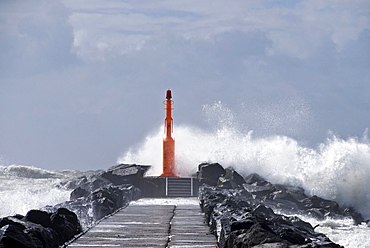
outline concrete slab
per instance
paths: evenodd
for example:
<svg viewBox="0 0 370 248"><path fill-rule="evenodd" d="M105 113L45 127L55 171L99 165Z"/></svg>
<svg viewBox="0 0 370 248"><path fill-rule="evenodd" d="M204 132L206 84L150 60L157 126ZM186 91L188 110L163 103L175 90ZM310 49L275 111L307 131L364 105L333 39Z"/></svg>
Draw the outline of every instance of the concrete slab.
<svg viewBox="0 0 370 248"><path fill-rule="evenodd" d="M175 209L173 217L171 221L171 228L170 232L171 234L170 241L168 246L173 248L178 247L190 247L194 248L199 247L213 247L213 248L217 247L217 242L215 236L209 233L209 227L206 225L204 215L201 210L198 204L197 206L191 205L178 205Z"/></svg>
<svg viewBox="0 0 370 248"><path fill-rule="evenodd" d="M133 247L151 247L155 248L160 247L182 248L186 247L191 248L200 248L217 247L217 242L215 236L209 233L209 228L204 222L204 216L200 209L197 198L178 199L165 199L142 199L131 204L127 208L123 209L112 216L103 220L98 224L72 243L67 246L71 248L76 247L124 247L128 248Z"/></svg>

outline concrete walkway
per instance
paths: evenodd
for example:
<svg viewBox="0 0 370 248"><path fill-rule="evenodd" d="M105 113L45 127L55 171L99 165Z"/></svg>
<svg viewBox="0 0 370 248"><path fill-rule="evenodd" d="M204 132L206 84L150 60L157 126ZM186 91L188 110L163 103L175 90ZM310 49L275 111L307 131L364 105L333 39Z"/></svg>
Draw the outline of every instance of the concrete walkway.
<svg viewBox="0 0 370 248"><path fill-rule="evenodd" d="M168 247L177 248L216 248L217 244L215 236L209 233L209 227L204 222L204 216L201 212L197 198L171 198L151 199L145 198L131 203L127 208L123 209L112 216L101 221L101 222L68 246L69 247L127 247L159 247L163 248Z"/></svg>

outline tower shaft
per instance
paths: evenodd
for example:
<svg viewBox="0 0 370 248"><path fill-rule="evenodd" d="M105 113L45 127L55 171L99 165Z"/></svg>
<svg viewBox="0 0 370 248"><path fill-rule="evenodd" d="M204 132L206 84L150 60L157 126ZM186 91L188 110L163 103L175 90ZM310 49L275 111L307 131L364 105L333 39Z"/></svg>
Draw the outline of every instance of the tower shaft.
<svg viewBox="0 0 370 248"><path fill-rule="evenodd" d="M166 98L165 103L166 107L165 130L165 137L163 141L163 173L160 175L163 177L176 177L175 170L175 142L173 138L172 137L173 128L172 107L173 102L171 99L172 97L171 90L167 90Z"/></svg>

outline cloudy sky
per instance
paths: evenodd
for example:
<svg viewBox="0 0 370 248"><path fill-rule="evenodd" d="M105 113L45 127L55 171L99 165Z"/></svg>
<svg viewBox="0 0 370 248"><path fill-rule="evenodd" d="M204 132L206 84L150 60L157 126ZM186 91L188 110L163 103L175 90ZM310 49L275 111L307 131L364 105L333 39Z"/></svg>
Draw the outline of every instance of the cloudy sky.
<svg viewBox="0 0 370 248"><path fill-rule="evenodd" d="M185 1L181 0L161 1L85 0L0 0L0 155L2 164L19 164L51 169L97 169L114 165L121 155L163 124L164 113L162 104L167 88L172 89L175 102L175 124L190 125L205 129L209 128L213 119L209 113L216 109L224 109L235 114L238 124L247 130L254 130L255 136L286 135L310 146L325 142L329 131L344 139L354 136L361 137L370 125L370 2L366 0L285 0Z"/></svg>

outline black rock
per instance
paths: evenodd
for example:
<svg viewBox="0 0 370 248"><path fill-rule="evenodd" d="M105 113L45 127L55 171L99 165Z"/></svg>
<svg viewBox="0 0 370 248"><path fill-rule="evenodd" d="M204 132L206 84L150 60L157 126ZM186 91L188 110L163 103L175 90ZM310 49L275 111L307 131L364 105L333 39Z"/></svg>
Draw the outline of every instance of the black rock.
<svg viewBox="0 0 370 248"><path fill-rule="evenodd" d="M96 221L110 214L123 207L127 206L129 201L140 198L140 190L133 185L138 185L139 180L149 168L149 166L137 165L125 165L121 164L110 168L106 171L76 178L76 179L61 183L60 187L72 189L69 201L63 202L54 206L46 206L41 210L31 210L24 216L19 215L0 219L0 247L57 247L68 241L78 234L82 232L81 222L86 229L94 225Z"/></svg>
<svg viewBox="0 0 370 248"><path fill-rule="evenodd" d="M355 224L357 225L362 223L364 220L363 216L352 208L353 207L348 207L343 210L344 216L349 217L353 219Z"/></svg>
<svg viewBox="0 0 370 248"><path fill-rule="evenodd" d="M315 210L315 209L322 213L325 217L329 216L334 217L337 215L343 215L342 211L340 211L338 202L333 201L324 199L315 195L302 200L301 201L302 204L306 209L311 210Z"/></svg>
<svg viewBox="0 0 370 248"><path fill-rule="evenodd" d="M285 192L285 193L293 198L298 202L308 197L305 193L304 189L300 187L290 185L274 184L274 186L278 191Z"/></svg>
<svg viewBox="0 0 370 248"><path fill-rule="evenodd" d="M246 230L247 230L255 224L257 223L257 222L254 217L252 217L250 218L244 219L231 221L230 226L230 230L231 232L243 229Z"/></svg>
<svg viewBox="0 0 370 248"><path fill-rule="evenodd" d="M127 164L122 164L110 167L107 171L99 171L93 174L76 178L70 182L66 182L61 185L69 186L69 189L73 189L70 195L70 200L59 204L55 206L46 206L43 210L52 211L56 211L56 209L62 207L70 209L77 214L84 228L89 228L100 219L108 215L113 213L120 208L127 206L129 201L137 199L140 197L141 193L138 186L140 180L144 175L150 166L145 165Z"/></svg>
<svg viewBox="0 0 370 248"><path fill-rule="evenodd" d="M40 225L29 222L16 222L18 223L9 224L1 227L0 232L0 239L3 247L7 247L11 248L15 247L28 248L43 248L48 247L52 248L54 247L58 247L58 237L56 233L50 228L45 228Z"/></svg>
<svg viewBox="0 0 370 248"><path fill-rule="evenodd" d="M256 223L247 230L241 230L232 232L228 238L224 247L230 248L235 247L251 247L256 245L274 243L278 243L282 244L286 243L283 239L274 233L267 225Z"/></svg>
<svg viewBox="0 0 370 248"><path fill-rule="evenodd" d="M239 186L241 186L245 183L246 183L245 179L236 171L233 168L229 167L225 169L225 178L232 180Z"/></svg>
<svg viewBox="0 0 370 248"><path fill-rule="evenodd" d="M69 179L68 181L63 181L59 184L63 187L67 189L74 189L79 186L82 185L87 182L87 176L84 175L73 179Z"/></svg>
<svg viewBox="0 0 370 248"><path fill-rule="evenodd" d="M24 218L25 221L29 221L34 223L42 225L44 227L53 227L53 225L50 218L50 214L48 212L39 210L30 210L26 215Z"/></svg>
<svg viewBox="0 0 370 248"><path fill-rule="evenodd" d="M291 210L300 213L307 210L306 207L316 206L320 206L322 211L326 209L331 209L336 210L336 204L330 201L323 201L315 197L311 199L304 198L304 192L299 188L291 186L274 185L255 174L246 179L249 184L245 183L242 188L234 188L228 189L224 187L206 186L204 185L199 188L199 196L201 207L205 214L206 220L210 227L210 230L217 238L220 248L243 247L326 247L340 248L340 246L329 240L325 235L315 232L313 227L308 223L303 221L297 217L288 217L283 215L275 214L274 209L279 209L279 204L285 203L286 206L291 206Z"/></svg>
<svg viewBox="0 0 370 248"><path fill-rule="evenodd" d="M234 180L233 180L222 176L218 178L217 186L222 188L231 189L237 188L238 186Z"/></svg>
<svg viewBox="0 0 370 248"><path fill-rule="evenodd" d="M274 212L271 208L267 207L266 206L262 204L258 204L258 205L254 207L252 212L255 216L260 217L264 218L262 219L267 219L275 217L275 213Z"/></svg>
<svg viewBox="0 0 370 248"><path fill-rule="evenodd" d="M81 197L86 197L90 194L89 190L79 187L76 188L71 192L70 197L71 200L75 200Z"/></svg>
<svg viewBox="0 0 370 248"><path fill-rule="evenodd" d="M144 175L150 167L150 166L146 165L126 164L121 164L111 167L106 171L101 173L100 176L105 179L106 179L111 183L114 185L118 185L129 184L139 187L139 181Z"/></svg>
<svg viewBox="0 0 370 248"><path fill-rule="evenodd" d="M93 214L96 221L114 212L125 205L128 201L124 196L123 190L116 186L111 186L100 188L95 191L88 197L90 202L92 203Z"/></svg>
<svg viewBox="0 0 370 248"><path fill-rule="evenodd" d="M275 188L271 183L267 182L265 183L262 184L264 185L259 185L258 183L248 184L243 184L244 189L253 195L259 197L269 198L268 196L277 190Z"/></svg>
<svg viewBox="0 0 370 248"><path fill-rule="evenodd" d="M245 182L244 178L238 173L233 169L229 167L225 169L225 175L219 177L218 179L217 186L222 188L231 189L241 187Z"/></svg>
<svg viewBox="0 0 370 248"><path fill-rule="evenodd" d="M94 191L98 189L106 186L110 184L111 182L107 179L104 178L99 175L93 175L88 182L88 189L90 189L90 191Z"/></svg>
<svg viewBox="0 0 370 248"><path fill-rule="evenodd" d="M218 163L203 163L198 166L198 177L200 184L206 184L212 186L216 186L218 182L219 177L223 176L226 173L224 168Z"/></svg>
<svg viewBox="0 0 370 248"><path fill-rule="evenodd" d="M74 213L66 209L62 208L53 213L48 213L44 211L36 210L30 210L23 219L12 217L5 217L0 220L0 247L16 247L39 248L51 247L49 248L57 247L70 239L82 231L79 221Z"/></svg>
<svg viewBox="0 0 370 248"><path fill-rule="evenodd" d="M267 183L268 183L265 179L256 173L253 173L251 174L247 177L245 179L245 183L248 184L253 184L261 186L262 184L262 186L266 184Z"/></svg>
<svg viewBox="0 0 370 248"><path fill-rule="evenodd" d="M62 244L67 241L74 237L75 235L80 233L82 232L82 228L76 214L73 212L65 208L59 208L56 212L51 214L50 218L53 226L53 228L58 234L60 238L60 244Z"/></svg>

